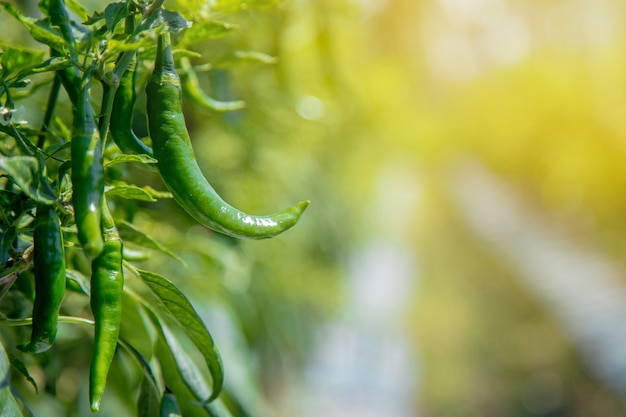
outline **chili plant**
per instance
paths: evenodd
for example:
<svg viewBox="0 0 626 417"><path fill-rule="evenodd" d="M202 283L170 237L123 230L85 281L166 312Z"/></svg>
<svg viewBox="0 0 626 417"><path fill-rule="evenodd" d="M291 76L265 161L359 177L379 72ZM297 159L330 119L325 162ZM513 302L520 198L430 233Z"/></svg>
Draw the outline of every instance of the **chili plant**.
<svg viewBox="0 0 626 417"><path fill-rule="evenodd" d="M41 362L37 358L55 349L59 323L88 331L94 338L85 356L90 363L88 374L88 403L92 413L101 411L119 350L123 350L141 376L127 385L138 392L137 411L138 416L169 415L230 416L231 409L244 410L236 391L225 388L225 372L219 352L208 327L186 295L168 278L138 266L147 254L141 249L156 249L180 261L177 255L131 223L136 204L171 199L195 220L213 232L239 239L265 239L278 235L295 225L310 202L304 201L282 211L262 216L250 215L225 202L210 184L198 165L183 114L183 94L204 109L220 113L242 109L242 100L219 101L202 91L189 57L199 55L189 48L202 38L226 36L232 28L227 24L199 16L194 23L163 7L164 0L115 2L90 13L77 1L43 0L38 4L44 18L33 19L8 2L0 2L3 18L13 17L47 52L2 44L0 79L0 309L1 313L0 412L2 416L30 415L26 393L18 393L11 384L10 369L21 374L38 389L27 365ZM23 120L14 103L34 99L41 90L49 92L42 119ZM133 119L139 87L146 87L148 138L142 138L134 132ZM239 10L239 1L218 1L210 4L223 15ZM160 178L167 190L135 184L143 176ZM62 105L71 110L71 118L59 113ZM132 321L132 331L125 331L125 321ZM274 3L257 1L257 7Z"/></svg>

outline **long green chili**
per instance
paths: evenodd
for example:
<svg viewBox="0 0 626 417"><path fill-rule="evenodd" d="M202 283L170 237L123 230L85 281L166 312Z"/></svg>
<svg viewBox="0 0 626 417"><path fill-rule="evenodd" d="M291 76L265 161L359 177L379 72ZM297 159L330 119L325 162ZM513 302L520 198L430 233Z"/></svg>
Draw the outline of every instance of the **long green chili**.
<svg viewBox="0 0 626 417"><path fill-rule="evenodd" d="M165 32L159 36L154 72L146 85L148 125L153 144L154 155L158 162L157 166L166 185L179 205L200 223L211 229L237 238L258 239L270 238L292 227L298 220L310 201L303 201L283 211L265 216L256 216L245 213L231 206L220 197L203 175L197 163L186 127L182 109L181 82L175 70L169 33Z"/></svg>

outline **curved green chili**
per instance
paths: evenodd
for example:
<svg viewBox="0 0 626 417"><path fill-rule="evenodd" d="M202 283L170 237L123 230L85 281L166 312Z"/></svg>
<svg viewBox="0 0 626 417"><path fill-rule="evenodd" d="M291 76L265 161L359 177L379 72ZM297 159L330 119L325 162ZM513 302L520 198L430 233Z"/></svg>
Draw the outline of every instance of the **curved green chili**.
<svg viewBox="0 0 626 417"><path fill-rule="evenodd" d="M220 197L205 178L198 166L186 127L182 109L181 84L174 67L169 32L159 36L154 72L146 85L148 126L153 145L154 155L158 162L157 166L166 185L179 205L200 223L209 228L227 235L239 238L258 239L270 238L294 226L310 202L303 201L283 211L265 216L255 216L247 214L231 206Z"/></svg>
<svg viewBox="0 0 626 417"><path fill-rule="evenodd" d="M104 174L102 148L102 144L90 99L91 71L87 71L81 82L80 95L75 111L71 147L72 168L71 179L73 187L72 201L79 240L87 256L93 260L102 250L103 245L102 234L100 226L102 197L104 190Z"/></svg>
<svg viewBox="0 0 626 417"><path fill-rule="evenodd" d="M188 58L183 56L180 61L182 70L180 75L183 94L193 103L206 110L217 113L221 113L233 111L241 109L245 107L245 102L240 100L232 101L223 101L217 100L207 95L202 89L196 74L192 67Z"/></svg>
<svg viewBox="0 0 626 417"><path fill-rule="evenodd" d="M136 100L135 82L136 74L135 68L137 60L136 55L128 68L121 78L115 94L109 129L113 140L122 152L133 154L147 154L152 156L152 150L139 139L132 130L132 123L134 107Z"/></svg>
<svg viewBox="0 0 626 417"><path fill-rule="evenodd" d="M36 213L33 237L34 243L34 252L35 296L33 311L32 331L30 342L25 345L19 347L23 352L41 353L49 349L55 340L60 306L65 292L65 263L63 241L59 219L53 206L38 204Z"/></svg>
<svg viewBox="0 0 626 417"><path fill-rule="evenodd" d="M102 207L102 226L104 238L104 247L101 254L92 261L91 290L91 307L94 318L95 326L94 350L90 369L89 390L89 397L91 409L94 413L99 410L101 398L104 392L111 363L116 349L120 326L123 284L122 255L122 243L105 201Z"/></svg>

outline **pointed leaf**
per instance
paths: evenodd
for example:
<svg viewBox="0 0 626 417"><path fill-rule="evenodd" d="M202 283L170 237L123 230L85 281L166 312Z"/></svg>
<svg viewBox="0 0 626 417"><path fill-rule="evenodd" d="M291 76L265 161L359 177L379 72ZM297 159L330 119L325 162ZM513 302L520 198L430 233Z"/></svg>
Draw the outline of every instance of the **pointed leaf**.
<svg viewBox="0 0 626 417"><path fill-rule="evenodd" d="M217 414L210 411L216 410L220 407L225 408L219 398L209 404L205 405L201 408L196 405L192 404L194 400L198 400L205 397L193 391L188 387L186 382L182 379L178 363L177 363L169 346L160 337L155 349L155 353L161 366L163 376L167 385L176 396L183 409L184 416L195 417L206 417L205 411L208 411L210 416L215 417L233 417L230 413ZM195 367L193 362L188 363Z"/></svg>
<svg viewBox="0 0 626 417"><path fill-rule="evenodd" d="M108 4L104 11L104 15L106 22L107 31L112 32L117 24L119 22L126 17L127 11L127 5L123 2L117 2Z"/></svg>
<svg viewBox="0 0 626 417"><path fill-rule="evenodd" d="M66 269L65 273L66 277L66 285L71 289L77 292L80 292L86 295L90 295L90 282L89 278L84 275L80 272L75 270Z"/></svg>
<svg viewBox="0 0 626 417"><path fill-rule="evenodd" d="M160 9L160 19L165 22L170 32L174 34L186 29L190 28L192 26L192 22L188 21L177 12L171 11L164 9Z"/></svg>
<svg viewBox="0 0 626 417"><path fill-rule="evenodd" d="M5 171L9 177L24 193L37 202L48 205L54 204L57 200L57 198L45 177L42 177L38 159L34 157L22 156L15 156L11 157L0 157L0 171Z"/></svg>
<svg viewBox="0 0 626 417"><path fill-rule="evenodd" d="M26 68L33 67L39 64L44 57L44 52L21 47L11 46L2 41L0 44L0 49L2 49L2 56L0 62L4 71L8 74L20 71Z"/></svg>
<svg viewBox="0 0 626 417"><path fill-rule="evenodd" d="M132 199L149 202L156 202L160 198L172 198L172 194L168 192L158 191L148 186L140 187L127 184L120 184L116 185L105 187L105 191L108 195L120 197L126 199Z"/></svg>
<svg viewBox="0 0 626 417"><path fill-rule="evenodd" d="M143 251L131 249L126 245L123 248L123 259L127 261L134 262L146 261L146 260L150 259L150 253Z"/></svg>
<svg viewBox="0 0 626 417"><path fill-rule="evenodd" d="M273 64L277 62L277 58L273 56L257 51L235 51L231 54L225 55L219 58L214 62L212 63L214 67L223 67L244 66L262 64Z"/></svg>
<svg viewBox="0 0 626 417"><path fill-rule="evenodd" d="M185 332L203 356L210 373L213 380L213 386L212 395L205 401L210 402L217 398L222 388L224 377L222 360L210 334L206 327L192 305L183 293L171 282L165 278L159 275L148 271L138 270L139 275L161 302L165 308L182 327Z"/></svg>
<svg viewBox="0 0 626 417"><path fill-rule="evenodd" d="M60 32L52 27L44 20L36 20L32 18L24 16L13 6L10 3L4 2L0 2L0 6L4 7L7 11L10 14L22 23L34 39L41 43L45 44L54 49L59 50L64 50L67 44Z"/></svg>
<svg viewBox="0 0 626 417"><path fill-rule="evenodd" d="M104 165L107 167L118 163L133 162L138 162L144 164L154 164L158 162L157 160L145 154L120 154L110 161Z"/></svg>
<svg viewBox="0 0 626 417"><path fill-rule="evenodd" d="M167 352L163 352L168 356L159 355L159 362L165 361L173 363L162 363L162 366L174 367L178 370L178 375L174 375L168 370L167 374L171 377L179 377L196 400L201 402L197 404L206 410L211 417L233 417L230 412L219 398L209 403L205 399L210 396L211 391L202 374L191 358L187 355L175 336L167 326L163 322L158 319L154 313L150 311L150 316L157 329L159 330Z"/></svg>
<svg viewBox="0 0 626 417"><path fill-rule="evenodd" d="M38 394L38 387L36 382L29 372L25 365L20 359L13 355L9 353L8 356L11 365L21 373L31 385L35 388L36 394Z"/></svg>
<svg viewBox="0 0 626 417"><path fill-rule="evenodd" d="M156 392L152 383L144 375L141 386L137 404L137 417L153 417L159 415L160 405L160 393Z"/></svg>
<svg viewBox="0 0 626 417"><path fill-rule="evenodd" d="M172 354L183 381L198 400L203 400L210 397L211 391L201 372L196 366L191 358L187 354L183 348L179 343L176 337L164 322L160 321L156 324L164 341L169 348Z"/></svg>
<svg viewBox="0 0 626 417"><path fill-rule="evenodd" d="M87 10L79 1L75 0L65 0L65 2L69 10L70 10L83 22L87 20L88 18L88 12Z"/></svg>
<svg viewBox="0 0 626 417"><path fill-rule="evenodd" d="M143 38L136 42L129 42L126 40L121 40L111 39L108 44L108 54L112 55L116 55L123 52L131 51L135 51L144 46L148 46L153 42L149 39Z"/></svg>
<svg viewBox="0 0 626 417"><path fill-rule="evenodd" d="M227 11L231 12L240 10L251 9L266 9L274 7L280 3L280 0L217 0L212 8L214 10Z"/></svg>
<svg viewBox="0 0 626 417"><path fill-rule="evenodd" d="M151 367L147 359L135 348L127 341L123 338L119 337L118 342L135 360L141 367L144 375L144 379L152 386L153 391L155 391L157 396L160 396L159 391L157 380Z"/></svg>
<svg viewBox="0 0 626 417"><path fill-rule="evenodd" d="M5 417L23 417L23 416L16 401L11 392L10 385L11 378L10 377L10 370L9 361L5 349L0 342L0 416Z"/></svg>
<svg viewBox="0 0 626 417"><path fill-rule="evenodd" d="M57 71L63 69L72 65L70 61L66 58L62 57L53 57L38 65L24 70L21 75L23 76L31 74L35 74L47 72Z"/></svg>
<svg viewBox="0 0 626 417"><path fill-rule="evenodd" d="M101 20L105 19L105 28L107 32L112 32L118 22L125 18L127 11L127 5L123 2L114 2L108 4L103 12L96 12L85 21L85 25L91 25Z"/></svg>
<svg viewBox="0 0 626 417"><path fill-rule="evenodd" d="M208 40L221 38L226 36L239 27L229 23L211 20L207 21L199 22L195 23L187 30L185 32L182 39L177 46L179 48L183 48L198 42Z"/></svg>
<svg viewBox="0 0 626 417"><path fill-rule="evenodd" d="M169 249L150 237L131 223L121 220L115 222L119 233L123 241L128 241L145 248L156 250L173 258L183 265L186 263L181 258Z"/></svg>

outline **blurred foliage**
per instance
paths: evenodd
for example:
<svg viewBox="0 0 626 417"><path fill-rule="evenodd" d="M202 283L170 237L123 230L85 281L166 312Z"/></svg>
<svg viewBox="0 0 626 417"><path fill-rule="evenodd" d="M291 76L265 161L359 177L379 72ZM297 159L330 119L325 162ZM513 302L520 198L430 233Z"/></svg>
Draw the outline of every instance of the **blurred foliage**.
<svg viewBox="0 0 626 417"><path fill-rule="evenodd" d="M269 9L252 8L226 17L225 21L238 27L226 38L202 41L193 46L203 57L192 59L192 65L217 64L199 75L202 87L216 98L245 100L247 108L227 115L211 115L186 103L186 116L201 167L226 199L252 212L265 212L308 197L313 201L300 225L284 235L267 242L235 242L198 227L173 203L141 204L127 214L140 229L157 236L185 260L185 267L157 253L145 264L171 278L199 305L228 305L249 350L248 364L256 366L266 392L274 395L281 385L281 373L307 358L316 326L332 316L341 302L343 268L353 246L388 233L383 215L394 217L393 206L384 214L373 209L378 176L400 159L418 169L423 204L402 233L424 265L415 305L407 309L406 332L414 338L424 368L417 407L432 416L528 415L520 394L534 389L554 376L563 382L561 406L554 415L615 416L624 405L589 375L567 336L518 282L514 271L466 228L447 190L447 181L466 160L479 161L522 191L531 205L581 239L595 243L621 263L625 253L626 168L622 161L626 152L626 76L624 15L618 0L587 2L568 0L540 1L380 0L289 0ZM276 58L276 63L217 68L226 51L258 51ZM206 1L174 0L168 3L188 18L204 13L219 20L221 11L209 12ZM8 19L1 30L3 39L24 35ZM163 189L153 174L145 171L146 184ZM143 118L136 117L137 131L146 134ZM43 92L40 103L24 110L36 113L45 101ZM34 1L21 5L35 11ZM72 378L71 367L61 377ZM65 335L71 342L81 335ZM160 222L166 215L171 225Z"/></svg>

